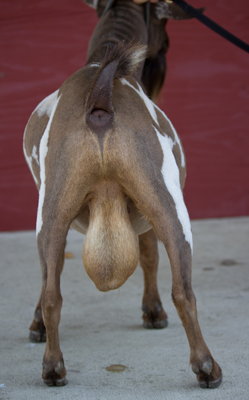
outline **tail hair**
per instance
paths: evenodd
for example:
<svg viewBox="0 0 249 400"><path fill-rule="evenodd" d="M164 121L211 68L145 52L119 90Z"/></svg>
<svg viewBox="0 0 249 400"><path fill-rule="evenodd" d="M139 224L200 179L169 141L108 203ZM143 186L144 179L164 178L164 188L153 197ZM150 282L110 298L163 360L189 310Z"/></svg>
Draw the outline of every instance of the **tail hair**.
<svg viewBox="0 0 249 400"><path fill-rule="evenodd" d="M108 64L114 61L117 63L116 70L113 78L115 79L119 78L126 77L133 75L138 69L142 62L145 60L147 52L147 46L132 42L127 44L121 42L112 48L108 48L105 56L101 65L101 69L105 68Z"/></svg>

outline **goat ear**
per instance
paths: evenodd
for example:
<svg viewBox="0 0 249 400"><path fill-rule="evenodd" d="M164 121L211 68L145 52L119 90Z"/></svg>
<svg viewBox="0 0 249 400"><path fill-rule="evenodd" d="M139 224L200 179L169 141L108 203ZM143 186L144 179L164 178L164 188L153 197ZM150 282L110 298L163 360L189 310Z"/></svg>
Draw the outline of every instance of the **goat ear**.
<svg viewBox="0 0 249 400"><path fill-rule="evenodd" d="M175 4L173 3L169 3L161 1L159 1L156 6L156 13L158 20L165 19L181 20L190 19L194 17L192 16L186 12L181 8ZM205 7L203 7L198 9L202 14L205 10Z"/></svg>

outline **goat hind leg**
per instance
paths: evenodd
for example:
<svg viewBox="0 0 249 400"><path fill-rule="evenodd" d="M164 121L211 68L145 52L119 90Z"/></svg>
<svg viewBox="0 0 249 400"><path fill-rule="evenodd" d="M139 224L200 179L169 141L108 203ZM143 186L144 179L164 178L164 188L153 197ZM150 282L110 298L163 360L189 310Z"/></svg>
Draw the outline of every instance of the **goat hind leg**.
<svg viewBox="0 0 249 400"><path fill-rule="evenodd" d="M169 249L171 263L172 277L172 298L186 333L190 347L190 364L194 373L197 375L197 380L201 388L214 388L220 385L222 378L222 372L218 364L214 359L203 338L201 330L198 322L197 313L196 300L191 283L191 252L189 244L183 240L181 242L177 247L173 246L173 251Z"/></svg>
<svg viewBox="0 0 249 400"><path fill-rule="evenodd" d="M67 384L66 375L66 370L64 364L63 356L60 348L58 328L60 320L60 316L62 304L62 298L60 288L60 277L64 261L64 252L68 227L60 221L53 220L48 223L45 219L43 227L37 239L43 278L43 287L40 304L41 304L42 316L46 330L46 336L47 338L45 351L43 359L43 370L42 377L45 383L49 386L63 386Z"/></svg>
<svg viewBox="0 0 249 400"><path fill-rule="evenodd" d="M138 190L137 195L137 201L141 211L149 221L158 239L162 241L168 254L170 262L172 274L172 298L186 333L189 342L190 350L190 362L193 372L197 375L197 379L201 387L212 388L219 386L222 378L222 372L219 366L212 356L203 338L197 316L196 300L192 289L191 280L191 269L192 259L190 222L182 199L181 208L181 221L179 218L173 199L169 194L166 187L159 191L157 191L158 199L149 195L145 198L139 198L140 194Z"/></svg>
<svg viewBox="0 0 249 400"><path fill-rule="evenodd" d="M169 256L172 274L172 298L186 333L190 347L190 362L193 371L197 376L198 383L203 388L214 388L220 385L222 378L222 372L219 366L212 356L203 338L197 316L196 300L191 283L191 267L192 257L190 245L185 239L184 235L181 234L181 228L176 218L174 222L171 226L170 232L168 232L166 240L159 236L164 243Z"/></svg>
<svg viewBox="0 0 249 400"><path fill-rule="evenodd" d="M159 259L158 254L157 239L155 234L152 229L147 232L139 236L140 258L140 264L143 270L144 280L144 292L142 304L143 316L143 327L150 329L158 329L165 328L168 324L167 315L162 306L161 300L158 292L157 281L158 259Z"/></svg>
<svg viewBox="0 0 249 400"><path fill-rule="evenodd" d="M30 332L29 337L30 341L34 343L45 342L46 342L46 328L43 321L41 305L43 292L44 292L44 282L43 280L42 285L41 294L34 313L34 318L29 328ZM61 273L63 268L63 264L62 263Z"/></svg>
<svg viewBox="0 0 249 400"><path fill-rule="evenodd" d="M30 341L35 343L40 342L46 342L46 330L43 319L42 314L41 305L42 297L44 289L44 285L42 283L42 288L40 297L34 313L34 318L31 324L29 329L30 331L29 337Z"/></svg>

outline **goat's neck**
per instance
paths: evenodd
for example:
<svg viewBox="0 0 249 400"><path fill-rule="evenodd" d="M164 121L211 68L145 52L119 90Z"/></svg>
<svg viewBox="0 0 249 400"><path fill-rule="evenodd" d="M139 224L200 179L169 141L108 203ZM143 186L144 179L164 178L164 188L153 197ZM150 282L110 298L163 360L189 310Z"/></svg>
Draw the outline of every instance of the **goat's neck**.
<svg viewBox="0 0 249 400"><path fill-rule="evenodd" d="M109 11L105 16L101 18L92 35L89 45L87 59L87 64L92 63L101 63L106 53L106 51L119 43L123 42L128 43L132 42L147 45L148 41L148 34L144 18L144 10L143 6L135 4L134 2L127 0L116 0L114 8ZM136 79L140 80L143 68L143 64L142 62L141 67L136 75Z"/></svg>

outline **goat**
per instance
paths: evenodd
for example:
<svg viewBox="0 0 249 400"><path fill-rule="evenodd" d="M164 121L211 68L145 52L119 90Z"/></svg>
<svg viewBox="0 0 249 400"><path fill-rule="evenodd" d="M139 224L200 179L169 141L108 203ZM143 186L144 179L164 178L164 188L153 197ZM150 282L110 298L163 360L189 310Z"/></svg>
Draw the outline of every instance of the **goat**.
<svg viewBox="0 0 249 400"><path fill-rule="evenodd" d="M156 5L151 6L149 30L144 20L143 7L129 0L116 0L114 7L101 18L90 40L86 65L66 80L58 90L43 100L32 113L24 133L24 153L39 192L36 232L38 248L42 272L42 288L40 297L30 329L30 339L35 342L46 341L42 378L48 386L62 386L67 383L65 366L59 343L58 328L62 303L60 287L60 277L63 267L66 238L70 226L85 235L82 255L83 263L87 273L100 291L108 291L120 287L136 269L139 259L144 275L143 316L144 326L148 328L162 328L167 326L167 315L162 305L157 286L157 273L158 261L157 238L162 241L168 254L172 272L172 298L187 335L190 347L190 363L201 387L218 387L222 378L221 369L212 356L202 336L197 317L196 301L191 284L192 238L191 227L182 192L185 180L185 158L180 140L172 124L166 116L154 103L163 82L166 68L164 55L169 44L165 29L166 18L158 19L156 15ZM100 16L107 1L102 0L97 4Z"/></svg>

